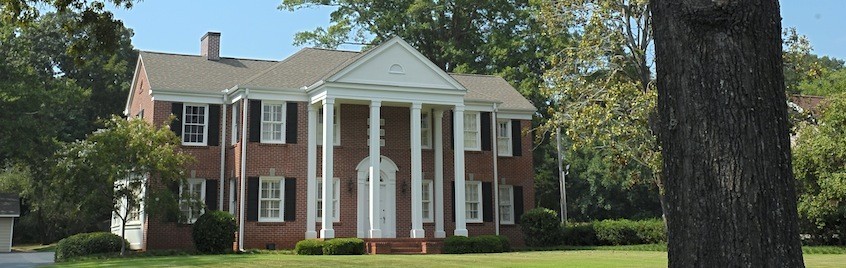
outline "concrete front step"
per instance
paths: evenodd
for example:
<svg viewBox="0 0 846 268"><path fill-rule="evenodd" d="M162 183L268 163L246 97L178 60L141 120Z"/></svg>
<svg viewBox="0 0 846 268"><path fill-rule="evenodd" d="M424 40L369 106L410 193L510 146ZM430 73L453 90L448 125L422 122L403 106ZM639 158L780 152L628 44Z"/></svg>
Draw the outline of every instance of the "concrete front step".
<svg viewBox="0 0 846 268"><path fill-rule="evenodd" d="M365 239L367 251L370 254L437 254L442 253L443 239L429 238L417 239L419 238L381 238L377 239Z"/></svg>

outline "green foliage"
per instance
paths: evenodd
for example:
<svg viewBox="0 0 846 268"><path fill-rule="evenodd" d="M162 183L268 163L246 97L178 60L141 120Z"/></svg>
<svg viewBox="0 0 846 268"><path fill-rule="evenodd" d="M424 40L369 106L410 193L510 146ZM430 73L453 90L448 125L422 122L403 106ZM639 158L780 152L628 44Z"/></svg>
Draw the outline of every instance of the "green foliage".
<svg viewBox="0 0 846 268"><path fill-rule="evenodd" d="M845 68L834 71L826 71L816 79L811 80L801 81L798 87L799 92L805 95L828 96L846 92L846 68Z"/></svg>
<svg viewBox="0 0 846 268"><path fill-rule="evenodd" d="M207 211L197 219L193 224L192 235L195 247L199 252L208 253L223 253L231 250L234 240L234 233L237 229L237 225L234 216L227 212L219 211Z"/></svg>
<svg viewBox="0 0 846 268"><path fill-rule="evenodd" d="M846 94L837 94L828 99L817 124L804 123L799 126L798 135L793 151L793 161L794 175L797 180L798 204L800 223L800 231L808 236L802 241L807 244L818 244L841 245L846 244L846 200Z"/></svg>
<svg viewBox="0 0 846 268"><path fill-rule="evenodd" d="M326 241L323 245L323 255L361 255L365 253L365 244L363 240L358 238L336 238Z"/></svg>
<svg viewBox="0 0 846 268"><path fill-rule="evenodd" d="M527 246L545 246L554 245L558 242L559 236L559 222L558 214L554 211L544 208L535 208L525 213L521 216L520 223L521 228Z"/></svg>
<svg viewBox="0 0 846 268"><path fill-rule="evenodd" d="M816 86L819 84L813 82L824 78L828 73L840 70L844 68L844 61L826 56L822 57L813 54L813 49L807 37L798 33L794 27L784 29L782 34L783 46L783 69L786 91L792 94L821 95L827 95L831 93L840 92Z"/></svg>
<svg viewBox="0 0 846 268"><path fill-rule="evenodd" d="M298 242L295 247L294 252L298 255L323 255L323 248L325 244L323 240L313 239L306 239Z"/></svg>
<svg viewBox="0 0 846 268"><path fill-rule="evenodd" d="M66 261L76 257L103 253L120 252L123 247L128 247L128 242L121 237L108 232L97 232L93 233L83 233L71 236L61 240L56 246L55 261L58 262Z"/></svg>
<svg viewBox="0 0 846 268"><path fill-rule="evenodd" d="M666 243L667 239L665 228L662 220L658 219L654 219L634 221L625 219L618 220L607 220L582 223L569 223L562 226L562 243L566 245L581 246L614 245L628 245L649 244Z"/></svg>
<svg viewBox="0 0 846 268"><path fill-rule="evenodd" d="M479 236L468 237L462 236L451 236L446 238L444 242L444 253L451 254L482 253L498 253L510 251L510 243L505 236L489 235L483 235Z"/></svg>

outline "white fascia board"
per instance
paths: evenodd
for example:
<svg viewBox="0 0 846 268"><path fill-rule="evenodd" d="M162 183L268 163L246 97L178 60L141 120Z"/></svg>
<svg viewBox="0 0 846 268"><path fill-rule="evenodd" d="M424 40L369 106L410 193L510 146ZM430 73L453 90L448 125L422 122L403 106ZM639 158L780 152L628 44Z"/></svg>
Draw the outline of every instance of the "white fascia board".
<svg viewBox="0 0 846 268"><path fill-rule="evenodd" d="M308 95L301 89L280 89L260 88L248 87L250 92L250 99L272 100L285 101L298 101L305 102L309 101ZM244 98L247 87L237 87L229 90L227 93L229 97L229 103L231 104Z"/></svg>
<svg viewBox="0 0 846 268"><path fill-rule="evenodd" d="M406 103L421 102L426 104L459 105L463 104L463 92L444 92L444 90L423 89L413 90L406 88L400 88L380 86L374 86L366 87L353 84L342 84L330 83L314 90L310 98L312 103L316 103L328 97L338 99L361 100L380 100L384 102L395 102Z"/></svg>
<svg viewBox="0 0 846 268"><path fill-rule="evenodd" d="M467 111L473 111L488 112L492 112L494 111L493 107L492 102L469 101L465 100L464 99L465 109Z"/></svg>
<svg viewBox="0 0 846 268"><path fill-rule="evenodd" d="M140 69L143 64L141 55L139 55L137 60L136 63L136 67L133 74L133 78L130 87L125 107L125 109L122 113L126 116L129 116L129 111L131 107L131 102L133 98L132 98L134 94L134 90L137 82L137 78L139 74ZM149 79L147 79L148 83L149 85Z"/></svg>
<svg viewBox="0 0 846 268"><path fill-rule="evenodd" d="M151 90L152 99L155 101L182 102L202 103L209 104L223 104L224 93L220 92L193 90L177 90L159 89Z"/></svg>
<svg viewBox="0 0 846 268"><path fill-rule="evenodd" d="M463 99L467 92L463 90L453 90L455 89L446 90L437 88L405 86L400 86L381 84L360 84L354 83L332 82L330 83L326 83L322 86L329 88L338 89L347 89L362 90L385 93L400 93L414 95L427 94L438 95L459 96Z"/></svg>
<svg viewBox="0 0 846 268"><path fill-rule="evenodd" d="M349 83L362 84L371 85L392 86L399 87L422 88L438 89L456 91L466 91L462 89L457 89L453 87L450 87L438 84L431 84L409 83L398 82L384 81L375 80L359 79L347 79L346 81Z"/></svg>
<svg viewBox="0 0 846 268"><path fill-rule="evenodd" d="M509 119L528 120L532 120L533 115L534 113L533 112L519 111L500 111L498 112L497 113L497 118L502 119Z"/></svg>
<svg viewBox="0 0 846 268"><path fill-rule="evenodd" d="M7 214L5 215L0 215L0 218L11 218L20 217L20 215L18 214Z"/></svg>

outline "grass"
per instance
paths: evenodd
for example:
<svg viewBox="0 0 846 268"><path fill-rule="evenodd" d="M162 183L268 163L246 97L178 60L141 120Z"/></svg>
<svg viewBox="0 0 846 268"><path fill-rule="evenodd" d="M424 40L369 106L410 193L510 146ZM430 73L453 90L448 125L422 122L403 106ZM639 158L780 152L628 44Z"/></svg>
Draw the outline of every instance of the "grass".
<svg viewBox="0 0 846 268"><path fill-rule="evenodd" d="M395 255L331 256L305 256L282 254L240 254L121 258L80 261L56 264L57 267L185 267L190 266L213 267L274 267L282 265L296 267L359 267L363 266L382 267L540 267L667 267L667 252L655 251L617 250L605 249L587 249L501 253L497 254L435 255ZM842 267L846 260L846 254L804 254L806 267Z"/></svg>

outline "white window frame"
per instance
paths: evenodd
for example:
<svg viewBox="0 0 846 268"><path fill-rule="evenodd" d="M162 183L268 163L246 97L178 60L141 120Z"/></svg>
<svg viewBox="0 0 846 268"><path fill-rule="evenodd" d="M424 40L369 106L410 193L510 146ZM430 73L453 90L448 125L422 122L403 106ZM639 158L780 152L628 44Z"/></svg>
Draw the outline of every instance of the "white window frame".
<svg viewBox="0 0 846 268"><path fill-rule="evenodd" d="M434 222L434 218L433 213L434 215L433 196L433 180L422 180L422 189L428 190L428 195L424 195L425 191L421 191L422 208L428 208L429 214L422 214L424 222Z"/></svg>
<svg viewBox="0 0 846 268"><path fill-rule="evenodd" d="M340 178L333 178L333 218L333 222L340 222ZM322 195L322 186L323 178L319 177L315 179L317 184L316 207L316 222L322 222L322 204L323 200Z"/></svg>
<svg viewBox="0 0 846 268"><path fill-rule="evenodd" d="M514 193L512 185L500 185L499 199L499 205L498 203L500 214L500 224L515 224L514 205ZM504 220L502 211L507 211L511 216L511 220ZM503 200L502 190L504 190L509 194L509 199L507 202Z"/></svg>
<svg viewBox="0 0 846 268"><path fill-rule="evenodd" d="M206 180L198 178L190 178L186 180L186 184L180 184L179 193L180 213L186 213L182 208L182 203L187 202L187 200L184 200L185 192L184 194L185 186L192 185L200 184L199 200L193 200L199 202L204 202L206 197L205 198L206 188ZM187 215L183 215L187 218L185 223L189 224L193 224L204 212L204 208L200 208L197 214L194 216L193 206L188 207Z"/></svg>
<svg viewBox="0 0 846 268"><path fill-rule="evenodd" d="M482 197L483 193L481 181L465 181L465 221L468 223L483 223L483 208ZM469 217L470 211L467 206L474 203L477 205L477 218L473 218ZM477 200L470 200L467 193L472 189L475 189L477 192Z"/></svg>
<svg viewBox="0 0 846 268"><path fill-rule="evenodd" d="M184 103L183 108L181 121L182 129L181 137L182 145L193 146L206 146L208 141L209 117L209 104L188 103ZM188 107L203 107L204 112L203 117L204 121L202 125L203 127L203 142L186 142L185 139L187 122L186 120ZM194 125L200 125L198 124L191 124Z"/></svg>
<svg viewBox="0 0 846 268"><path fill-rule="evenodd" d="M261 143L285 144L286 139L286 102L278 101L269 101L263 100L261 103L261 112L260 137ZM276 140L265 136L265 124L280 124L281 128L280 139ZM269 106L279 106L281 110L281 117L279 121L266 120L265 115L265 107Z"/></svg>
<svg viewBox="0 0 846 268"><path fill-rule="evenodd" d="M432 149L432 129L433 129L432 125L431 114L432 114L430 110L422 110L421 113L421 145L422 149Z"/></svg>
<svg viewBox="0 0 846 268"><path fill-rule="evenodd" d="M259 177L258 208L258 222L283 222L285 209L284 210L285 195L285 177ZM279 217L262 217L262 208L263 201L269 201L271 202L275 201L279 203ZM276 181L279 185L279 198L264 197L262 196L263 190L263 185L265 181Z"/></svg>
<svg viewBox="0 0 846 268"><path fill-rule="evenodd" d="M497 132L497 152L498 156L504 156L508 157L513 156L513 148L512 150L513 138L511 132L512 125L511 120L503 119L505 120L497 120L496 130ZM505 130L502 134L501 131L502 129L500 128L501 124L505 124ZM505 141L505 148L499 146L501 141Z"/></svg>
<svg viewBox="0 0 846 268"><path fill-rule="evenodd" d="M231 139L231 143L233 145L239 141L241 137L242 116L241 115L242 111L241 106L242 106L240 101L232 104L232 110L231 119L232 123L231 136L230 134Z"/></svg>
<svg viewBox="0 0 846 268"><path fill-rule="evenodd" d="M333 107L334 111L333 116L333 134L334 146L340 146L340 133L341 135L340 127L341 123L340 122L341 118L340 111L340 104L336 103ZM321 106L318 110L317 137L317 145L323 145L323 109Z"/></svg>
<svg viewBox="0 0 846 268"><path fill-rule="evenodd" d="M480 112L469 111L464 113L464 126L462 126L465 141L464 143L465 147L465 151L481 151L481 131ZM468 116L475 116L475 129L471 130L467 129ZM470 147L466 141L468 136L468 132L471 133L471 136L475 140L476 147ZM472 134L474 132L476 134Z"/></svg>

